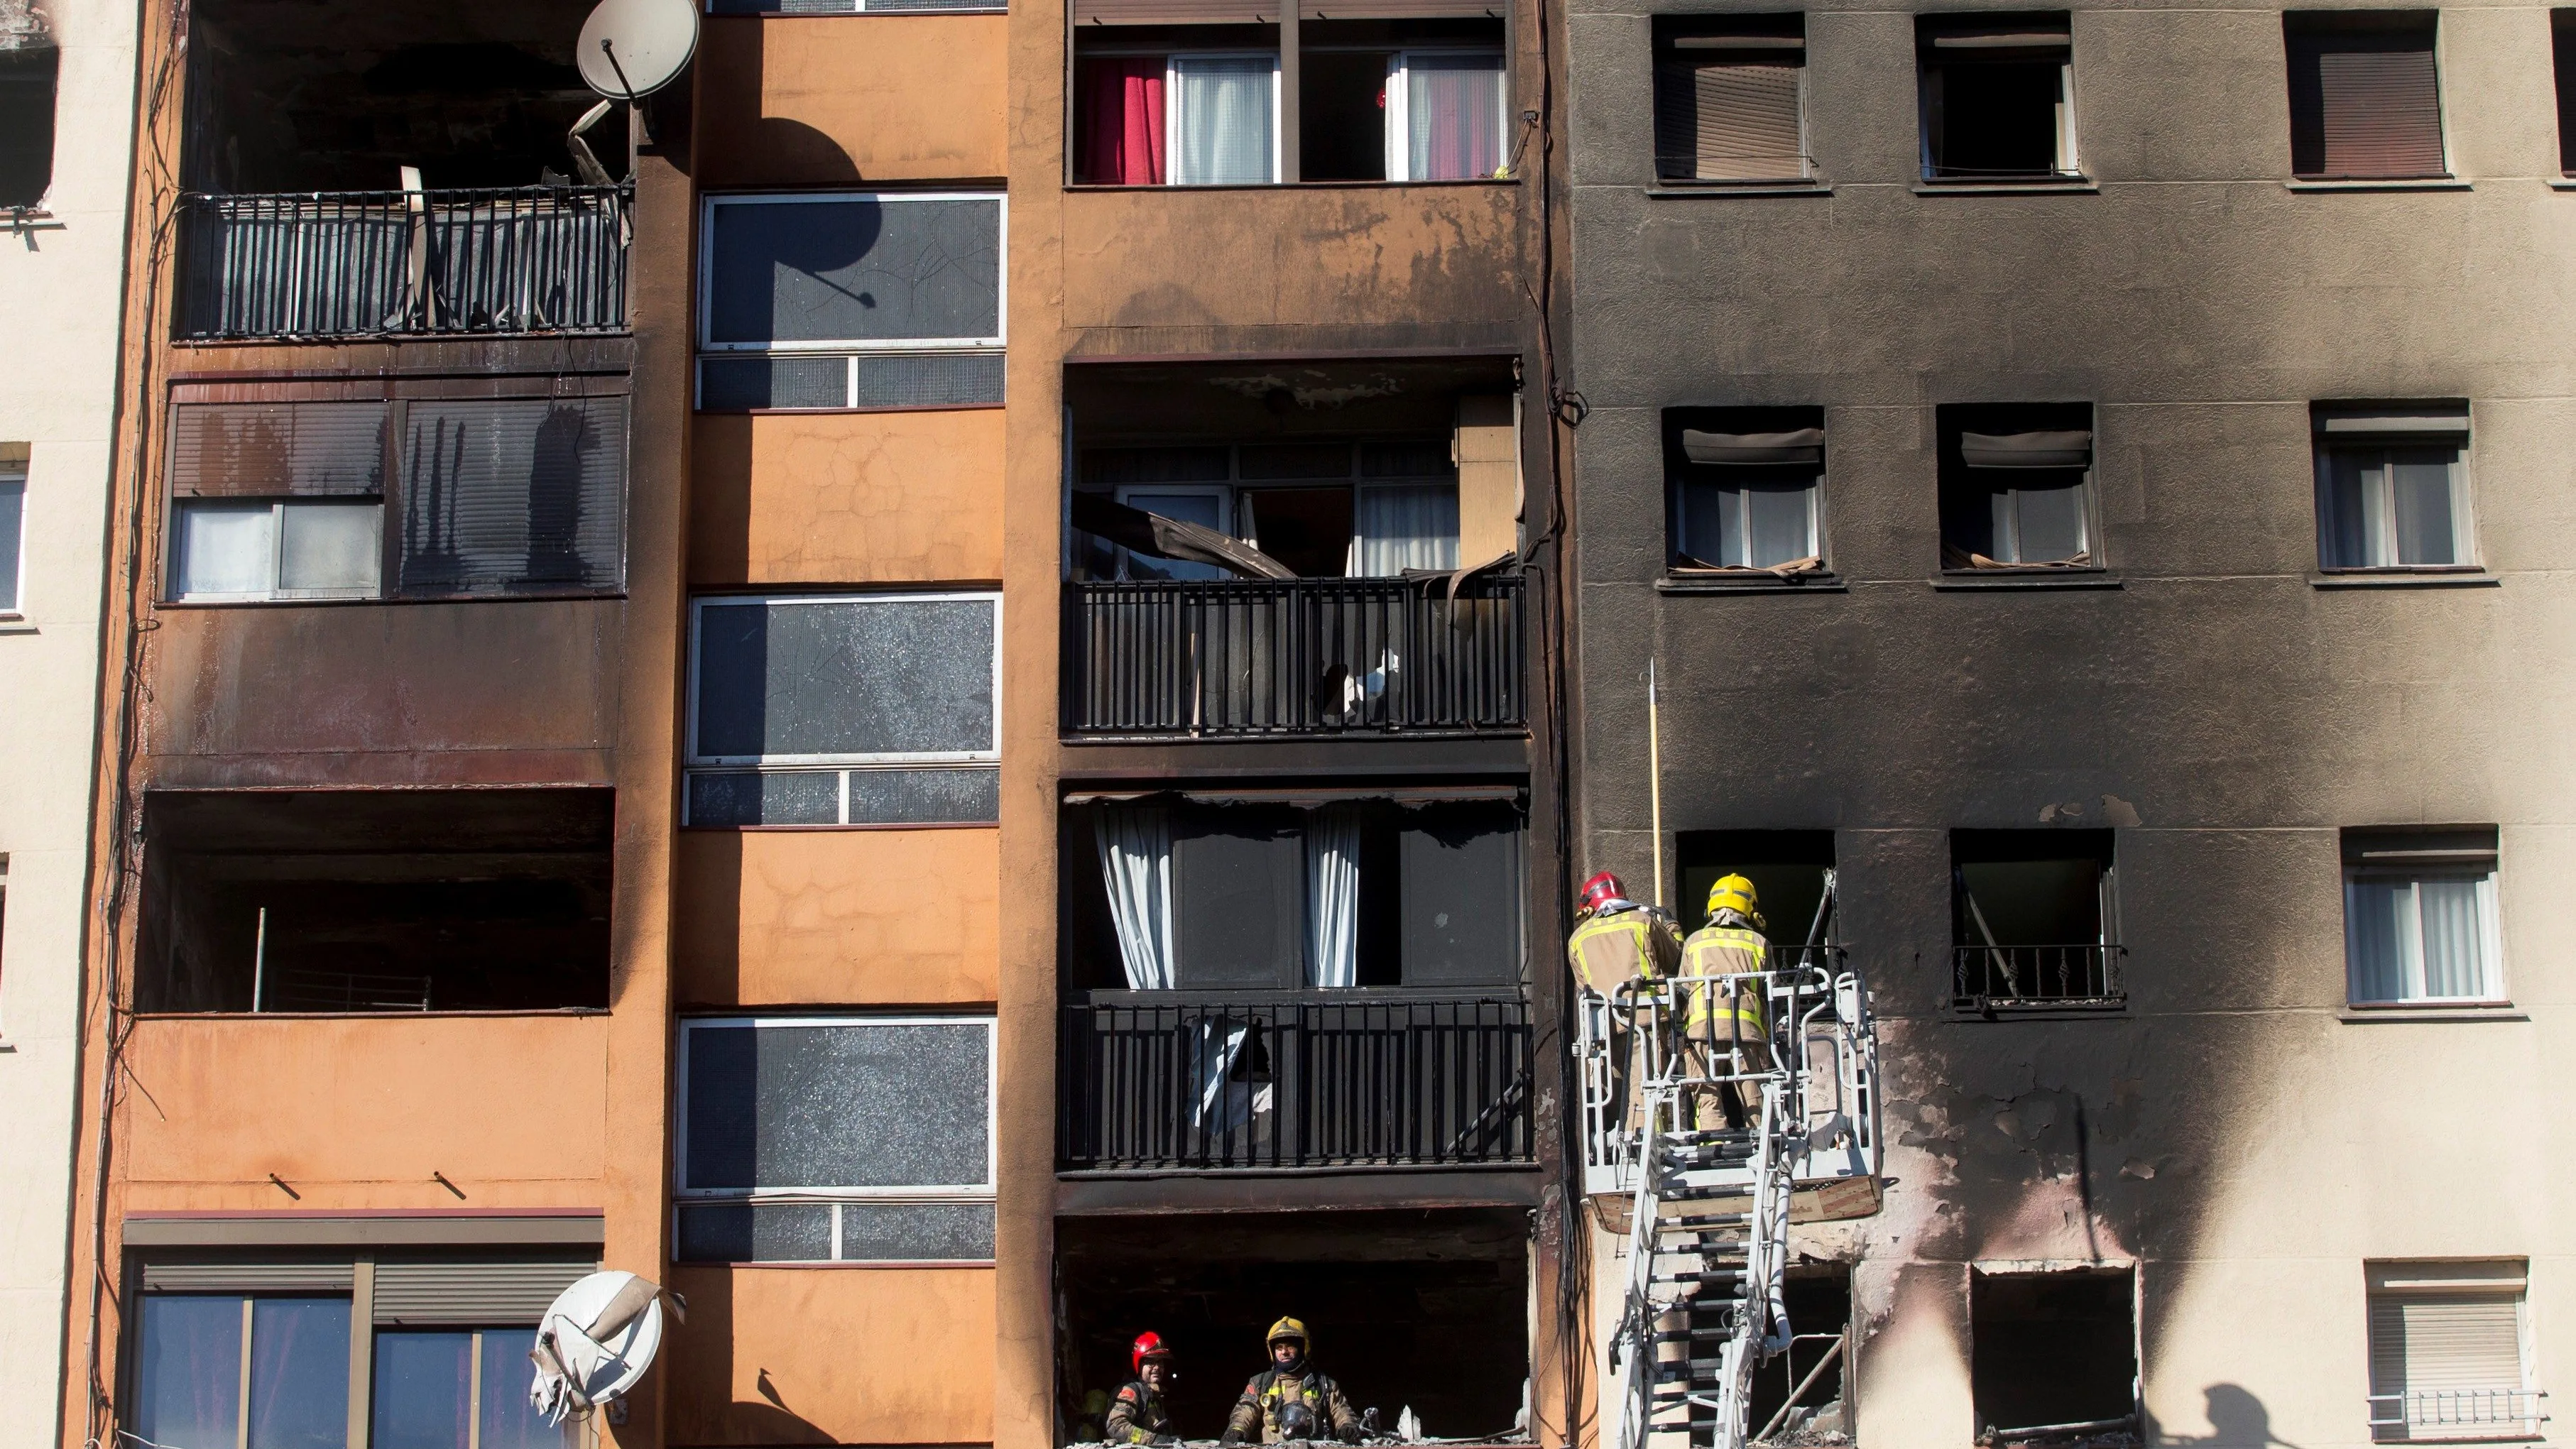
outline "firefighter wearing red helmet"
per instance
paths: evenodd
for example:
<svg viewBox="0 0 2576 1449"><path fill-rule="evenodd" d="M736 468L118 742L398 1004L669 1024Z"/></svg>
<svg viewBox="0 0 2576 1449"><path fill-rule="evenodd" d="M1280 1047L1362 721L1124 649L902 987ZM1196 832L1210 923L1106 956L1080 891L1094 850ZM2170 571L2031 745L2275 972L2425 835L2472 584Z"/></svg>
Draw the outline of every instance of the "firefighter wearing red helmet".
<svg viewBox="0 0 2576 1449"><path fill-rule="evenodd" d="M1157 1332L1147 1331L1135 1339L1130 1353L1135 1378L1119 1390L1106 1418L1106 1441L1112 1444L1175 1446L1182 1442L1172 1431L1172 1422L1163 1399L1175 1379L1171 1352Z"/></svg>
<svg viewBox="0 0 2576 1449"><path fill-rule="evenodd" d="M1605 997L1638 977L1670 977L1678 967L1684 941L1676 923L1662 909L1633 901L1618 876L1603 870L1585 880L1576 907L1577 925L1567 942L1568 962L1582 987Z"/></svg>

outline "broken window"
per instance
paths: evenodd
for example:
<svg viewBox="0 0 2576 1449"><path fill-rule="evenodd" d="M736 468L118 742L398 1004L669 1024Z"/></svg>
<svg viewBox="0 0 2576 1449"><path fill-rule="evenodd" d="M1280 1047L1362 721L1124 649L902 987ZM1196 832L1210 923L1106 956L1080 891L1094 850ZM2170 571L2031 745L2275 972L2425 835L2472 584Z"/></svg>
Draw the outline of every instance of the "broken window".
<svg viewBox="0 0 2576 1449"><path fill-rule="evenodd" d="M60 52L28 6L15 6L17 26L9 25L13 17L0 13L0 210L31 210L43 203L52 181Z"/></svg>
<svg viewBox="0 0 2576 1449"><path fill-rule="evenodd" d="M1665 415L1669 523L1669 567L1678 572L1734 572L1793 577L1822 571L1824 437L1822 408L1670 408Z"/></svg>
<svg viewBox="0 0 2576 1449"><path fill-rule="evenodd" d="M2376 407L2335 404L2312 408L2316 455L2320 566L2328 570L2474 567L2476 558L2465 479L2469 416L2465 404Z"/></svg>
<svg viewBox="0 0 2576 1449"><path fill-rule="evenodd" d="M1856 1419L1846 1394L1851 1306L1851 1272L1848 1263L1798 1264L1787 1269L1781 1288L1791 1334L1786 1352L1768 1361L1756 1373L1751 1386L1747 1427L1750 1439L1772 1443L1831 1443L1824 1434L1852 1435Z"/></svg>
<svg viewBox="0 0 2576 1449"><path fill-rule="evenodd" d="M998 822L999 595L987 594L887 594L700 598L693 606L686 824L698 827L983 824Z"/></svg>
<svg viewBox="0 0 2576 1449"><path fill-rule="evenodd" d="M1778 948L1834 938L1835 922L1823 905L1826 878L1834 863L1834 832L1787 830L1682 831L1676 842L1679 869L1678 915L1686 932L1704 923L1706 900L1713 884L1724 875L1741 874L1752 882L1764 919L1764 934Z"/></svg>
<svg viewBox="0 0 2576 1449"><path fill-rule="evenodd" d="M2091 482L2094 447L2090 404L1980 405L1943 405L1937 410L1943 569L1954 572L2017 568L2054 569L2098 567Z"/></svg>
<svg viewBox="0 0 2576 1449"><path fill-rule="evenodd" d="M2383 1262L2366 1264L2371 1429L2377 1441L2410 1441L2537 1437L2542 1418L2531 1376L2525 1297L2528 1264L2517 1259L2496 1261Z"/></svg>
<svg viewBox="0 0 2576 1449"><path fill-rule="evenodd" d="M2114 832L2107 830L1959 830L1952 833L1956 967L1954 1004L1965 1011L2022 1006L2116 1006L2126 999L2118 964L2113 886Z"/></svg>
<svg viewBox="0 0 2576 1449"><path fill-rule="evenodd" d="M2348 830L2343 833L2345 925L2350 1001L2357 1006L2419 1002L2490 1002L2504 1000L2496 888L2498 833L2494 826L2451 830Z"/></svg>
<svg viewBox="0 0 2576 1449"><path fill-rule="evenodd" d="M1391 577L1412 570L1449 570L1459 567L1459 483L1449 438L1085 448L1080 463L1080 491L1105 494L1130 508L1199 525L1242 540L1302 578ZM1090 533L1077 533L1076 577L1216 580L1234 575L1214 564L1145 556Z"/></svg>
<svg viewBox="0 0 2576 1449"><path fill-rule="evenodd" d="M604 1008L608 1005L611 794L603 789L503 789L499 790L153 792L146 804L145 926L136 1009L147 1012L355 1013Z"/></svg>
<svg viewBox="0 0 2576 1449"><path fill-rule="evenodd" d="M678 1137L678 1258L701 1262L989 1261L993 1254L994 1141L992 1128L993 1020L988 1017L821 1018L693 1019L681 1024Z"/></svg>
<svg viewBox="0 0 2576 1449"><path fill-rule="evenodd" d="M1662 180L1735 182L1802 181L1812 176L1803 130L1802 89L1805 55L1802 15L1706 17L1655 16L1654 122L1656 175Z"/></svg>
<svg viewBox="0 0 2576 1449"><path fill-rule="evenodd" d="M1005 200L996 193L922 193L710 196L703 213L698 406L704 410L846 410L998 405L1002 400L1004 317L1001 300Z"/></svg>
<svg viewBox="0 0 2576 1449"><path fill-rule="evenodd" d="M1971 1379L1979 1444L2134 1432L2138 1399L2134 1272L2127 1268L1997 1273L1971 1268Z"/></svg>
<svg viewBox="0 0 2576 1449"><path fill-rule="evenodd" d="M1931 182L2020 182L2079 179L2068 19L2065 11L2033 15L1919 16L1917 22L1922 118L1922 175Z"/></svg>
<svg viewBox="0 0 2576 1449"><path fill-rule="evenodd" d="M2448 176L2436 62L2437 14L2433 11L2291 11L2283 16L2288 63L2293 173L2302 179L2412 179Z"/></svg>

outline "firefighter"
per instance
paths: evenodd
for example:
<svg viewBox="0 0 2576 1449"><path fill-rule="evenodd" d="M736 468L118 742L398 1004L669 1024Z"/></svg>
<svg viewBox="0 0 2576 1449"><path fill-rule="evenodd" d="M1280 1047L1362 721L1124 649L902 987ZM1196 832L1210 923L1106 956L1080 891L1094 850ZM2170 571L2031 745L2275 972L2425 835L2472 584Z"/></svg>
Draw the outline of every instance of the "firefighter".
<svg viewBox="0 0 2576 1449"><path fill-rule="evenodd" d="M1301 1320L1285 1316L1272 1325L1266 1337L1271 1366L1251 1378L1233 1410L1220 1442L1225 1444L1264 1443L1330 1438L1355 1445L1364 1436L1362 1422L1335 1381L1315 1370L1308 1360L1309 1336Z"/></svg>
<svg viewBox="0 0 2576 1449"><path fill-rule="evenodd" d="M1145 1445L1163 1449L1179 1445L1164 1399L1175 1379L1171 1352L1157 1333L1148 1330L1133 1341L1131 1362L1135 1378L1119 1390L1106 1418L1106 1443L1125 1445Z"/></svg>
<svg viewBox="0 0 2576 1449"><path fill-rule="evenodd" d="M1630 981L1671 977L1681 958L1682 936L1677 926L1661 909L1632 902L1618 876L1603 870L1584 881L1576 906L1577 925L1567 941L1568 961L1580 986L1588 993L1607 999ZM1610 1100L1603 1105L1614 1129L1623 1129L1635 1106L1639 1044L1632 1039L1630 1018L1623 1010L1605 1015L1611 1067Z"/></svg>
<svg viewBox="0 0 2576 1449"><path fill-rule="evenodd" d="M1684 1051L1694 1074L1703 1077L1769 1071L1774 1061L1768 1030L1766 984L1767 942L1754 884L1741 874L1729 873L1713 884L1707 903L1707 923L1684 943L1680 975L1684 978L1751 977L1684 987ZM1757 1097L1742 1084L1730 1082L1718 1086L1714 1093L1729 1128L1743 1130Z"/></svg>

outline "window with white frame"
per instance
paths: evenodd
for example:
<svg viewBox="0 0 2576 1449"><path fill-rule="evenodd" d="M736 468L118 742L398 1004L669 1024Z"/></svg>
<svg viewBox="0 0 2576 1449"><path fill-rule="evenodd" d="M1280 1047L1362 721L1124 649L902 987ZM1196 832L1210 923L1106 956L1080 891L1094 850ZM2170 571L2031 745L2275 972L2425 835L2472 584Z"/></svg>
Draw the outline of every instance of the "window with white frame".
<svg viewBox="0 0 2576 1449"><path fill-rule="evenodd" d="M710 411L891 409L998 405L1003 401L1006 199L994 192L886 192L708 196L703 213L699 299L699 408Z"/></svg>
<svg viewBox="0 0 2576 1449"><path fill-rule="evenodd" d="M993 1257L995 1022L987 1016L710 1018L682 1022L679 1081L677 1241L681 1260L718 1262L983 1261Z"/></svg>
<svg viewBox="0 0 2576 1449"><path fill-rule="evenodd" d="M2465 404L2410 407L2320 405L2313 409L2320 566L2327 570L2398 570L2474 568L2477 561L2467 495L2466 463L2469 417Z"/></svg>
<svg viewBox="0 0 2576 1449"><path fill-rule="evenodd" d="M1786 576L1820 570L1823 556L1821 488L1825 452L1822 408L1675 408L1666 413L1666 461L1669 489L1668 564L1677 571L1762 572Z"/></svg>
<svg viewBox="0 0 2576 1449"><path fill-rule="evenodd" d="M2504 1000L2497 898L2498 833L2492 826L2457 830L2347 830L2343 838L2346 941L2350 1000L2356 1006L2452 1002L2492 1002Z"/></svg>
<svg viewBox="0 0 2576 1449"><path fill-rule="evenodd" d="M990 593L705 596L693 602L686 823L701 827L986 824L998 821L1000 595Z"/></svg>
<svg viewBox="0 0 2576 1449"><path fill-rule="evenodd" d="M1387 177L1399 181L1464 180L1496 176L1505 165L1506 102L1502 53L1496 51L1410 50L1396 53L1390 60L1386 91Z"/></svg>
<svg viewBox="0 0 2576 1449"><path fill-rule="evenodd" d="M2374 1438L2384 1442L2535 1437L2544 1419L2532 1381L2526 1300L2527 1262L2517 1259L2488 1261L2445 1260L2366 1263L2370 1395L2368 1420Z"/></svg>
<svg viewBox="0 0 2576 1449"><path fill-rule="evenodd" d="M24 454L10 458L8 445L0 445L0 616L14 616L23 612L24 544L25 499L27 470Z"/></svg>

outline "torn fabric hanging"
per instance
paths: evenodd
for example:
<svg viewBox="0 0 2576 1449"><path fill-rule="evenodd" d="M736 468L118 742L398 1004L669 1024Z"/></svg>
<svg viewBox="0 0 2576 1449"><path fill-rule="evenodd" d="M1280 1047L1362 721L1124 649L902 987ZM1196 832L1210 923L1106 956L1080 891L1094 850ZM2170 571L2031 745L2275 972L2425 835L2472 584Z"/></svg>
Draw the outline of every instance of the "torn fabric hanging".
<svg viewBox="0 0 2576 1449"><path fill-rule="evenodd" d="M1071 521L1074 527L1132 551L1152 557L1210 564L1244 577L1283 579L1296 578L1294 571L1248 544L1207 527L1133 508L1097 494L1078 492L1071 494Z"/></svg>

